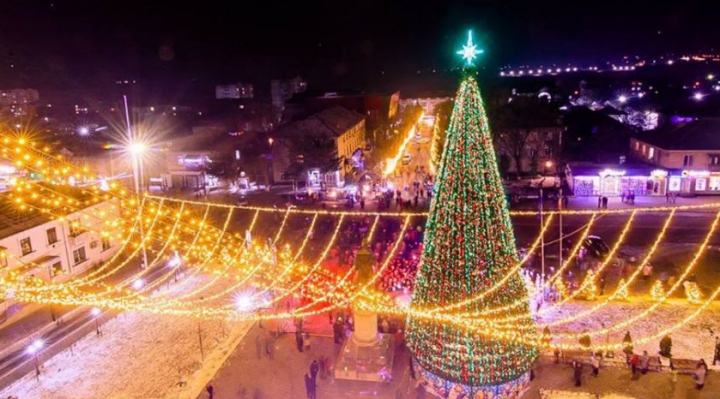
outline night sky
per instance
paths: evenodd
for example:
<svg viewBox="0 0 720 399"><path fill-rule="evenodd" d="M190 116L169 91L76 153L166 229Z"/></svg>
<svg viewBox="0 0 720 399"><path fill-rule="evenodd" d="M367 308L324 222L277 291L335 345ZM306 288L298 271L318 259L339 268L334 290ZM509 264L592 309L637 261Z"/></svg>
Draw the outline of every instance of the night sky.
<svg viewBox="0 0 720 399"><path fill-rule="evenodd" d="M307 77L313 88L380 87L396 84L395 79L417 79L411 74L427 74L457 65L453 53L469 27L474 29L486 53L483 62L490 69L506 64L564 62L597 62L630 54L653 55L720 48L720 14L710 1L677 1L675 5L642 5L640 1L551 2L489 1L287 1L161 1L3 0L0 4L0 87L77 88L103 87L119 79L133 78L145 85L166 89L191 84L214 84L247 81L264 88L272 78L300 75Z"/></svg>

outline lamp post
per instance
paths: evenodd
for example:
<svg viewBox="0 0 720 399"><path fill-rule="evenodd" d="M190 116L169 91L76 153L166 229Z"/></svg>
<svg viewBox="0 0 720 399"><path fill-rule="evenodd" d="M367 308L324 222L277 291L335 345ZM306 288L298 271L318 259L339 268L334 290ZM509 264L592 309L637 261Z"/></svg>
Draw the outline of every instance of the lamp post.
<svg viewBox="0 0 720 399"><path fill-rule="evenodd" d="M97 307L93 307L90 312L94 319L96 330L96 335L100 335L101 333L99 327L99 321L98 319L101 314L101 310Z"/></svg>
<svg viewBox="0 0 720 399"><path fill-rule="evenodd" d="M270 191L271 172L272 164L272 146L274 141L272 137L268 137L268 152L266 158L267 165L266 166L266 191Z"/></svg>
<svg viewBox="0 0 720 399"><path fill-rule="evenodd" d="M36 373L36 378L39 379L40 372L39 363L39 359L38 357L40 349L44 346L44 342L40 339L36 339L27 349L27 353L34 357L34 361Z"/></svg>
<svg viewBox="0 0 720 399"><path fill-rule="evenodd" d="M141 141L136 139L133 134L130 122L128 104L126 95L123 95L123 98L127 128L127 136L128 142L127 149L130 153L134 178L135 191L138 203L138 207L140 207L140 202L141 184L140 179L141 167L140 163L142 155L146 152L147 146ZM141 267L144 268L148 267L148 261L142 220L140 220L139 227L143 257L143 263Z"/></svg>

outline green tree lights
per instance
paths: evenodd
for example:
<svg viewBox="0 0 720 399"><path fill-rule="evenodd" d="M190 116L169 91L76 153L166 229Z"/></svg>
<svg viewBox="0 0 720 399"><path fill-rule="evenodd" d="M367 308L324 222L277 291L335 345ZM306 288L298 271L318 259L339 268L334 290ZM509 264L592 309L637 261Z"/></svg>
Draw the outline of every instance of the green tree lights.
<svg viewBox="0 0 720 399"><path fill-rule="evenodd" d="M427 225L422 260L411 306L418 308L429 308L453 304L478 295L494 285L518 260L515 242L487 120L478 85L472 73L467 70L457 94L437 175L436 194L433 199ZM460 327L430 320L409 317L407 331L408 345L416 361L423 369L445 380L470 386L496 386L519 378L528 371L538 355L537 349L531 345L478 334ZM493 294L455 309L456 312L471 312L504 306L528 295L519 275L508 280L504 286ZM532 326L533 322L527 303L510 309L498 316L522 316L516 322L520 328Z"/></svg>

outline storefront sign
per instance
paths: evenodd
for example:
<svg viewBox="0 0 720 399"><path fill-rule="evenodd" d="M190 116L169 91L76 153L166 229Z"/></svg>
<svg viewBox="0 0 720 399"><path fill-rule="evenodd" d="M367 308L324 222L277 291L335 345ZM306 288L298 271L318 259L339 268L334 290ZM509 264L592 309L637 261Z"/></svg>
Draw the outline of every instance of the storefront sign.
<svg viewBox="0 0 720 399"><path fill-rule="evenodd" d="M598 173L601 177L616 176L623 176L627 173L625 172L627 171L623 170L606 169Z"/></svg>
<svg viewBox="0 0 720 399"><path fill-rule="evenodd" d="M664 170L656 169L651 172L651 176L654 177L664 177L668 176L668 172Z"/></svg>
<svg viewBox="0 0 720 399"><path fill-rule="evenodd" d="M706 170L701 171L689 170L685 170L682 172L682 176L689 177L706 177L710 175L710 172Z"/></svg>

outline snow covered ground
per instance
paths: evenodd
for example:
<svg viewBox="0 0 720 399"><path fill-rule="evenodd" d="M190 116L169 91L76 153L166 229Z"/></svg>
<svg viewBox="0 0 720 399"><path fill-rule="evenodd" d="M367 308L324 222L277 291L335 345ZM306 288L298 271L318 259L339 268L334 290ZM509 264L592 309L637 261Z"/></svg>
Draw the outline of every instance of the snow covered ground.
<svg viewBox="0 0 720 399"><path fill-rule="evenodd" d="M709 365L714 355L715 336L720 334L720 304L716 301L691 321L670 334L672 341L672 355L676 358L698 359L704 358ZM648 316L637 320L626 327L611 331L609 337L609 343L621 342L625 334L629 330L634 341L644 336L649 336L677 323L695 311L698 307L687 304L686 300L673 299L669 303L662 305ZM630 302L615 301L591 314L568 323L550 328L551 333L594 331L602 328L603 324L608 327L627 320L650 306L650 298L643 300L634 300ZM588 308L594 306L597 302L579 301L572 301L562 305L560 309L547 312L539 321L549 321L566 318L579 313ZM634 343L635 352L647 350L649 354L658 354L660 337L643 344ZM608 340L608 334L591 335L592 343L603 344ZM570 342L568 339L560 342Z"/></svg>
<svg viewBox="0 0 720 399"><path fill-rule="evenodd" d="M12 395L21 399L42 398L196 398L235 347L251 327L252 323L233 323L221 321L202 321L197 319L138 313L123 313L101 326L102 335L90 334L79 341L69 349L43 363L39 380L31 373L0 393L1 399ZM199 331L202 335L204 364L201 359Z"/></svg>

